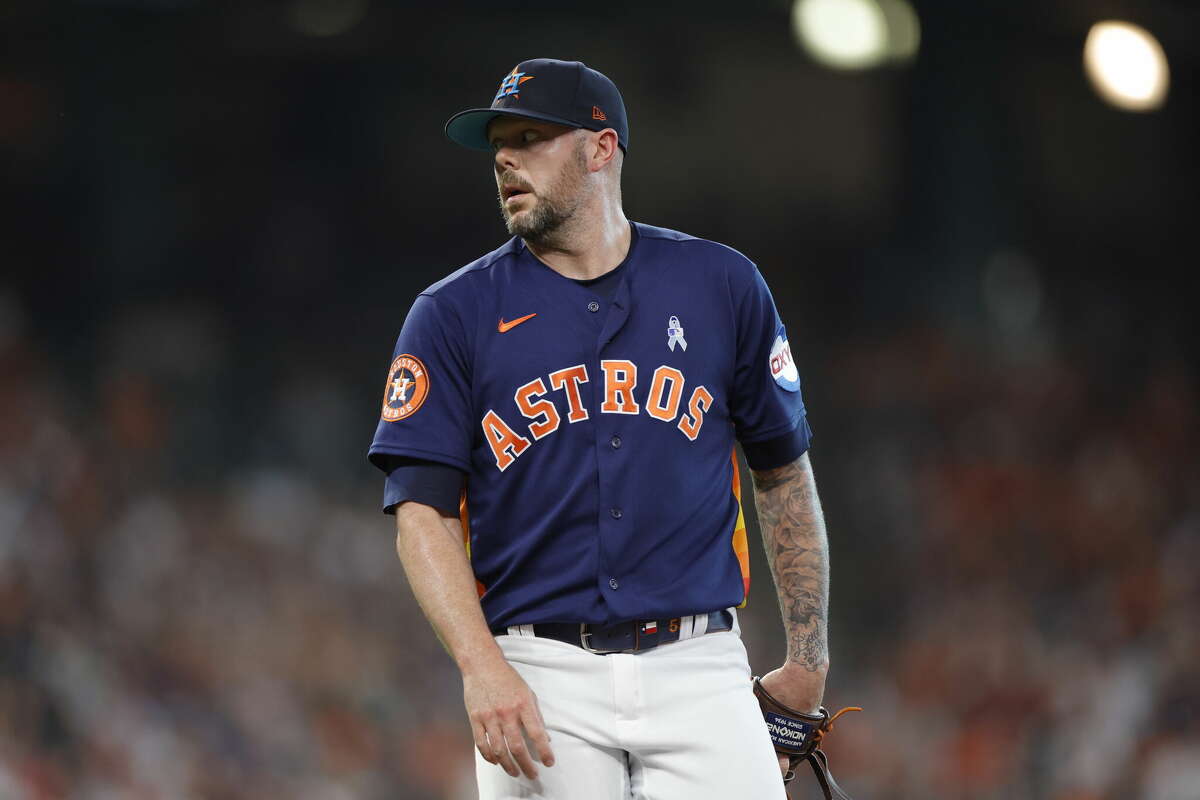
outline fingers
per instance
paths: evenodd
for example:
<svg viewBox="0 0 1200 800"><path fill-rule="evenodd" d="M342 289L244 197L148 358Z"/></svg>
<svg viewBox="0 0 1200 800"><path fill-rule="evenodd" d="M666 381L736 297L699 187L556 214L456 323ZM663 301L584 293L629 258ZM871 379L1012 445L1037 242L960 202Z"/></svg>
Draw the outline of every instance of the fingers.
<svg viewBox="0 0 1200 800"><path fill-rule="evenodd" d="M498 716L494 714L483 714L477 719L471 716L471 724L476 746L483 759L489 763L499 765L510 775L514 777L518 774L517 769L509 753L502 730L502 725Z"/></svg>
<svg viewBox="0 0 1200 800"><path fill-rule="evenodd" d="M512 777L518 777L519 771L508 750L503 734L497 731L493 733L486 733L482 743L476 742L477 749L483 759L489 763L499 766Z"/></svg>
<svg viewBox="0 0 1200 800"><path fill-rule="evenodd" d="M554 757L549 744L549 737L540 716L535 708L520 712L498 713L483 716L479 721L472 720L472 727L477 748L486 762L498 765L513 778L523 774L531 780L537 778L538 773L534 758L548 766L553 766ZM526 743L526 735L535 747L532 754Z"/></svg>
<svg viewBox="0 0 1200 800"><path fill-rule="evenodd" d="M476 746L483 759L489 763L501 765L508 773L513 774L501 761L500 754L507 755L507 749L504 745L503 738L496 727L490 734L484 724L472 718L471 722Z"/></svg>
<svg viewBox="0 0 1200 800"><path fill-rule="evenodd" d="M504 732L504 726L500 716L494 713L482 714L480 723L484 733L483 743L477 742L477 747L482 757L489 763L498 765L508 774L513 777L517 777L519 771L509 751Z"/></svg>
<svg viewBox="0 0 1200 800"><path fill-rule="evenodd" d="M475 743L478 751L483 758L490 763L495 763L490 753L490 749L485 728L481 723L472 716L469 719L471 725L473 737Z"/></svg>
<svg viewBox="0 0 1200 800"><path fill-rule="evenodd" d="M536 757L544 766L551 767L554 763L554 756L550 744L550 738L539 710L536 706L522 715L521 720L528 740L533 746Z"/></svg>
<svg viewBox="0 0 1200 800"><path fill-rule="evenodd" d="M534 694L511 666L505 664L493 672L464 676L464 699L476 746L482 758L489 763L498 765L510 776L516 778L523 774L531 781L539 776L535 759L548 767L554 765L554 756L550 746L550 740Z"/></svg>
<svg viewBox="0 0 1200 800"><path fill-rule="evenodd" d="M498 731L494 734L490 734L490 738L493 756L492 763L498 764L504 771L512 777L519 777L520 771L510 752L504 736L502 732Z"/></svg>
<svg viewBox="0 0 1200 800"><path fill-rule="evenodd" d="M519 722L513 722L504 726L503 730L505 739L511 759L515 761L522 773L531 780L537 778L537 770L525 742ZM508 771L513 777L517 777L517 771Z"/></svg>

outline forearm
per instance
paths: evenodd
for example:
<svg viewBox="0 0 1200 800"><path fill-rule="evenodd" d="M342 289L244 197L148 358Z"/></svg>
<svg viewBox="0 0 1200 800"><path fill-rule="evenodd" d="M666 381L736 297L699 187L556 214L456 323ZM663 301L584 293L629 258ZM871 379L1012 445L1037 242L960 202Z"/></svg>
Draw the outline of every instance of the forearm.
<svg viewBox="0 0 1200 800"><path fill-rule="evenodd" d="M793 462L777 469L754 471L755 497L766 556L776 585L787 642L787 666L798 666L809 672L824 673L828 667L827 627L829 595L829 563L827 538L823 516L808 453Z"/></svg>
<svg viewBox="0 0 1200 800"><path fill-rule="evenodd" d="M397 550L411 586L421 608L463 675L465 707L477 748L487 762L500 765L511 777L523 773L532 781L539 776L533 758L550 767L555 761L535 695L505 658L488 627L480 605L474 577L463 544L461 523L455 518L445 518L430 506L407 501L397 508Z"/></svg>
<svg viewBox="0 0 1200 800"><path fill-rule="evenodd" d="M475 579L463 546L461 522L454 518L444 518L432 507L407 501L397 508L397 551L415 597L441 642L464 673L504 658L488 628L479 602Z"/></svg>

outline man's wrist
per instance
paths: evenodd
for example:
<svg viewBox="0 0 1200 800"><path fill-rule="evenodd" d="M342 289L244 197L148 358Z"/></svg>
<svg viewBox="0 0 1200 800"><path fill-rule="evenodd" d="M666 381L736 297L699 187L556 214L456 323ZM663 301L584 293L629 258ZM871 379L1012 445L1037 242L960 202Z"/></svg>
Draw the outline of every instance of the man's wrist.
<svg viewBox="0 0 1200 800"><path fill-rule="evenodd" d="M502 663L508 663L493 637L489 635L486 640L475 643L470 647L455 655L456 664L464 677L468 677L473 674L492 669Z"/></svg>
<svg viewBox="0 0 1200 800"><path fill-rule="evenodd" d="M779 671L785 676L790 679L806 676L810 679L816 676L823 678L828 674L830 665L828 659L814 663L797 659L787 658Z"/></svg>
<svg viewBox="0 0 1200 800"><path fill-rule="evenodd" d="M763 688L778 702L793 710L804 713L816 713L823 701L825 686L825 671L812 671L801 664L786 664L762 677Z"/></svg>

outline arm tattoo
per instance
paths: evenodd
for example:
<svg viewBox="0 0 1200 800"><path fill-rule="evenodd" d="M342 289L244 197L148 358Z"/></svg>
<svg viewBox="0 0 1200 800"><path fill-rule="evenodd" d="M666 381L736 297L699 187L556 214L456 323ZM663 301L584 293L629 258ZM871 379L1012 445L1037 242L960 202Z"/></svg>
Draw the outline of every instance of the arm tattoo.
<svg viewBox="0 0 1200 800"><path fill-rule="evenodd" d="M828 664L827 628L829 585L829 562L827 540L822 511L808 457L805 453L794 462L779 468L753 472L755 495L765 551L775 581L788 643L787 659L815 672Z"/></svg>

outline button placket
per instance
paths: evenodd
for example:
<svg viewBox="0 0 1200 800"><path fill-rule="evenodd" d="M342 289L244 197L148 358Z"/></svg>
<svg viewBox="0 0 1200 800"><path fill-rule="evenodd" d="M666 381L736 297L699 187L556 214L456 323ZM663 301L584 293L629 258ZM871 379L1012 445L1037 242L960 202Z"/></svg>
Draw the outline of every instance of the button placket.
<svg viewBox="0 0 1200 800"><path fill-rule="evenodd" d="M594 441L598 451L606 450L614 455L611 460L602 457L598 458L600 499L608 498L610 502L624 496L619 474L622 457L612 452L621 448L623 444L622 435L610 429L607 436L603 430L601 418L597 415ZM603 326L596 344L595 361L590 362L597 370L598 377L604 375L599 363L605 358L605 350L622 329L629 317L628 303L622 299L622 291L618 290L617 295L606 304L593 299L587 305L588 311L594 313L603 311ZM628 526L622 521L623 509L614 505L609 507L609 523L600 525L601 549L602 553L612 549L619 551L622 542L628 534ZM603 382L598 378L593 387L593 397L597 413L603 398ZM620 589L620 583L614 575L607 578L607 588L614 593ZM618 559L604 559L614 564Z"/></svg>

